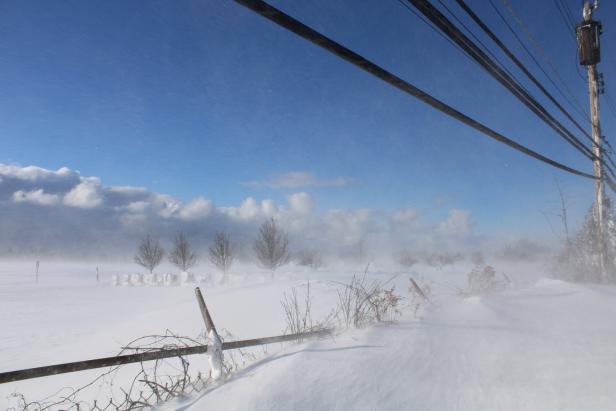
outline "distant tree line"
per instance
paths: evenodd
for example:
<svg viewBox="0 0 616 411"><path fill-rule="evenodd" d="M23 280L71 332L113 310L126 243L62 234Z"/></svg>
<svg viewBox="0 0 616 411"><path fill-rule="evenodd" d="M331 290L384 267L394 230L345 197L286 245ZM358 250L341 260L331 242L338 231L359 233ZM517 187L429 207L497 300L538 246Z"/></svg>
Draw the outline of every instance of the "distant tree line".
<svg viewBox="0 0 616 411"><path fill-rule="evenodd" d="M256 258L261 266L272 271L272 276L276 269L288 263L291 259L288 236L273 217L262 223L253 242L253 249ZM223 281L227 281L229 272L237 256L237 249L227 232L218 231L207 251L209 261L223 273ZM174 238L168 256L169 262L182 271L186 272L199 263L199 257L193 248L188 238L183 232L178 232ZM148 234L141 241L134 257L134 261L152 273L156 267L162 263L165 251L158 240ZM304 255L302 260L309 261L306 265L316 266L321 264L320 255L316 257L315 250L308 257Z"/></svg>

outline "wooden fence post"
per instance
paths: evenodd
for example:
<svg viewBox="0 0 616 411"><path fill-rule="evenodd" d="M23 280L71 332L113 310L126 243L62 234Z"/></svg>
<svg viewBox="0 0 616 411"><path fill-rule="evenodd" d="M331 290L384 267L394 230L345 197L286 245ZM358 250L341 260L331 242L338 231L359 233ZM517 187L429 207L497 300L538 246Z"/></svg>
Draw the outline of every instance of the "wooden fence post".
<svg viewBox="0 0 616 411"><path fill-rule="evenodd" d="M223 364L222 343L216 329L206 305L203 296L199 287L195 287L195 292L198 304L206 327L207 335L210 340L207 351L209 358L211 369L211 375L214 380L220 380L223 375Z"/></svg>
<svg viewBox="0 0 616 411"><path fill-rule="evenodd" d="M426 296L424 292L418 285L412 277L411 276L410 281L412 286L415 292L422 297L425 301L429 301L428 297Z"/></svg>

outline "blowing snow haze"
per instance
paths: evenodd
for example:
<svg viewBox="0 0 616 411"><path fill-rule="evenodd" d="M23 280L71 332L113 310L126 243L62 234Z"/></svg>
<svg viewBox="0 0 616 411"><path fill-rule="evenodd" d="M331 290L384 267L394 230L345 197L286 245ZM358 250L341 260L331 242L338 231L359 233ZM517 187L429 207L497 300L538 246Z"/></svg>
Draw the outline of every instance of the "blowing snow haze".
<svg viewBox="0 0 616 411"><path fill-rule="evenodd" d="M197 0L86 1L0 0L0 384L0 408L14 411L88 409L264 410L474 410L613 410L616 403L616 209L611 200L616 182L612 131L616 129L616 3L565 0L393 0L389 1Z"/></svg>

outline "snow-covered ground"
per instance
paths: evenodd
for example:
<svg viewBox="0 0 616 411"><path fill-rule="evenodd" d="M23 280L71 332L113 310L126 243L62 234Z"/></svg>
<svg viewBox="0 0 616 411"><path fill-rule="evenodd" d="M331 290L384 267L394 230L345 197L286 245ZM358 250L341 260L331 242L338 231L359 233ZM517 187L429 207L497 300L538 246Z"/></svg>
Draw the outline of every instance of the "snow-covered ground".
<svg viewBox="0 0 616 411"><path fill-rule="evenodd" d="M408 277L423 278L432 287L432 302L417 319L407 310L397 323L346 331L326 340L270 346L255 361L226 381L182 402L170 404L166 408L198 410L319 410L477 409L504 410L611 410L616 402L616 324L616 287L572 284L545 278L545 268L538 265L507 265L495 263L497 271L505 271L514 283L512 288L487 296L461 298L456 289L464 286L470 266L461 264L439 270L419 265L409 272L371 268L370 278L386 279L397 273L394 282L400 295L407 296ZM4 371L117 354L121 346L138 337L172 330L176 334L195 337L204 330L191 285L163 287L111 287L111 274L135 272L134 266L93 263L42 263L39 285L33 282L34 263L0 263L0 371ZM281 334L286 326L280 300L293 286L300 290L310 279L314 319L324 316L335 306L337 282L348 281L355 270L340 270L312 272L301 269L282 269L272 281L268 274L255 269L238 267L230 285L217 285L214 281L200 284L218 329L228 329L236 338L251 338ZM43 399L65 386L81 386L101 372L90 371L0 385L0 410L14 403L9 394L20 391L30 399ZM207 371L207 360L192 356L191 362ZM103 283L95 281L95 265L101 267Z"/></svg>

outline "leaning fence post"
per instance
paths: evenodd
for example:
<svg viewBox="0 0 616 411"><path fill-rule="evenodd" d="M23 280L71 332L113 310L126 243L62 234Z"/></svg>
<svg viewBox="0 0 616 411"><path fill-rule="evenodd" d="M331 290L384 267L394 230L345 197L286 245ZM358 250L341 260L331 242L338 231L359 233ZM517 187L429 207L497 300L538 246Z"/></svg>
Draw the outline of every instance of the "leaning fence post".
<svg viewBox="0 0 616 411"><path fill-rule="evenodd" d="M223 355L222 354L222 343L210 315L199 287L195 287L195 292L198 304L205 324L207 335L210 341L207 348L211 369L211 375L214 380L219 380L222 376Z"/></svg>
<svg viewBox="0 0 616 411"><path fill-rule="evenodd" d="M418 285L412 277L411 276L410 281L412 286L415 292L422 297L424 301L430 301L424 292Z"/></svg>

